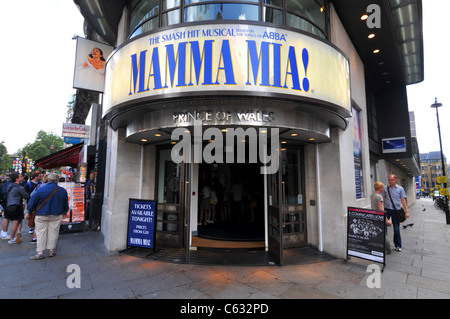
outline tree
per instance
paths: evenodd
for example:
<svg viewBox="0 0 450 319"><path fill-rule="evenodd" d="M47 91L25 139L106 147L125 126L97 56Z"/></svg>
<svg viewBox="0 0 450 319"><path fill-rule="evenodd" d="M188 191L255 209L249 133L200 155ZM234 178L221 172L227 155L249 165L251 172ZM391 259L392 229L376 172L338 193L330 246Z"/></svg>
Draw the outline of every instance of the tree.
<svg viewBox="0 0 450 319"><path fill-rule="evenodd" d="M10 158L8 155L7 148L1 142L0 147L0 174L2 174L9 171L12 167L12 163Z"/></svg>
<svg viewBox="0 0 450 319"><path fill-rule="evenodd" d="M28 158L35 160L39 159L57 151L62 150L63 146L63 139L57 135L51 133L47 133L40 129L35 140L32 144L28 143L22 150L18 150L18 154L23 154L24 150L27 154Z"/></svg>

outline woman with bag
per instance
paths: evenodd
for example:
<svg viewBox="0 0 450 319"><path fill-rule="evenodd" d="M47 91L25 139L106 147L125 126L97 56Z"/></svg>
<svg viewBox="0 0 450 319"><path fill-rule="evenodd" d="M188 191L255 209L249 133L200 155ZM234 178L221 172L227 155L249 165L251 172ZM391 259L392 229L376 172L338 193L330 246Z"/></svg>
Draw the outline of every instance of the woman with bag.
<svg viewBox="0 0 450 319"><path fill-rule="evenodd" d="M44 258L43 251L49 248L49 257L55 256L56 252L56 246L58 238L60 225L63 215L66 214L69 209L67 191L62 187L58 186L59 176L53 173L47 175L48 184L38 189L28 203L28 209L31 214L35 214L35 230L37 238L37 254L31 257L32 260L40 260ZM29 212L26 217L27 219L31 217Z"/></svg>

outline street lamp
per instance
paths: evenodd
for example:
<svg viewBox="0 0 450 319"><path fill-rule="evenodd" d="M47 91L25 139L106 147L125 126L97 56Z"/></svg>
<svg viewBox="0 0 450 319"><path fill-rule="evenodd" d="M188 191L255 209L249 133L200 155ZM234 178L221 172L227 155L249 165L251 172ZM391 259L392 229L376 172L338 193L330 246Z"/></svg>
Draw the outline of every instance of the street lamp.
<svg viewBox="0 0 450 319"><path fill-rule="evenodd" d="M445 164L443 152L442 148L442 144L440 128L439 116L438 112L438 108L442 106L442 104L437 102L437 98L435 98L435 103L431 105L431 108L435 108L436 109L437 123L439 137L440 149L441 158L442 172L442 176L446 178ZM447 224L450 224L450 218L448 202L448 197L449 196L445 195L444 207L444 211L446 215ZM447 188L447 181L446 181L443 186L444 189Z"/></svg>

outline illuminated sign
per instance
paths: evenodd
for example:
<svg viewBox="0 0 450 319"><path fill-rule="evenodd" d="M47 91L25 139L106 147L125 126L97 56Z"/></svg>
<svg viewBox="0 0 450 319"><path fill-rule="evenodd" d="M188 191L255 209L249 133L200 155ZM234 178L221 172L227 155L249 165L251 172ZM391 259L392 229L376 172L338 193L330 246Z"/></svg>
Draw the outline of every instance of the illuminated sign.
<svg viewBox="0 0 450 319"><path fill-rule="evenodd" d="M382 149L383 153L397 153L406 152L406 141L405 137L398 137L396 138L388 138L382 139Z"/></svg>
<svg viewBox="0 0 450 319"><path fill-rule="evenodd" d="M171 95L216 93L218 91L227 94L241 94L263 96L270 94L291 98L303 97L326 102L345 109L349 112L351 107L349 65L347 58L339 51L327 43L303 34L286 30L250 25L213 25L211 26L193 26L173 29L141 37L126 44L113 54L107 64L106 71L104 102L104 114L108 113L114 106L129 103L139 99L160 99Z"/></svg>

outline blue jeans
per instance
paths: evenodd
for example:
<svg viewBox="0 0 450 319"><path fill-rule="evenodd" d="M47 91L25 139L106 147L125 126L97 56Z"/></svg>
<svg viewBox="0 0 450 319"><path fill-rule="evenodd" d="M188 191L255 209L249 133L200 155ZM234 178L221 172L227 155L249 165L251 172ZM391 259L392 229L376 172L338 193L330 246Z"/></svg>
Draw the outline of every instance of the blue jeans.
<svg viewBox="0 0 450 319"><path fill-rule="evenodd" d="M402 248L402 244L400 232L400 224L397 218L397 216L395 210L387 209L385 209L386 213L386 217L389 219L391 219L393 227L394 233L393 241L396 248Z"/></svg>

